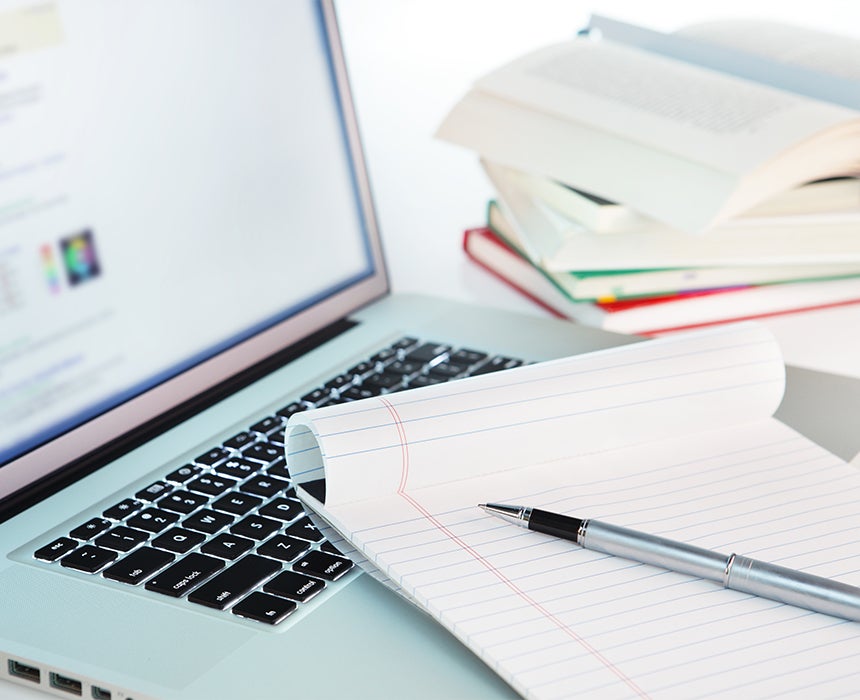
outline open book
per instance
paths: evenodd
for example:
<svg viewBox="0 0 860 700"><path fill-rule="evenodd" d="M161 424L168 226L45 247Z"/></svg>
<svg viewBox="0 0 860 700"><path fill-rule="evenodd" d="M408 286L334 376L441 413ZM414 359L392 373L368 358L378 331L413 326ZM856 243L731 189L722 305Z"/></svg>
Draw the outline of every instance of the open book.
<svg viewBox="0 0 860 700"><path fill-rule="evenodd" d="M491 181L502 180L569 221L578 223L581 228L591 233L603 234L665 229L666 226L621 203L609 201L553 180L529 174L482 160L482 165ZM730 222L767 223L774 225L789 225L794 222L809 226L841 219L860 222L860 179L844 177L812 182L783 192L745 211Z"/></svg>
<svg viewBox="0 0 860 700"><path fill-rule="evenodd" d="M519 503L631 527L724 552L737 552L859 585L860 581L860 472L770 417L782 398L784 372L777 343L764 329L751 323L681 335L299 414L288 423L287 459L303 500L355 546L373 572L444 625L523 695L544 698L591 695L600 697L813 694L820 697L855 693L860 679L856 658L860 625L721 588L714 583L582 549L570 543L511 526L481 512L475 504L490 501ZM325 494L312 488L325 476Z"/></svg>
<svg viewBox="0 0 860 700"><path fill-rule="evenodd" d="M785 217L777 224L773 218L738 218L712 229L706 235L692 236L666 227L644 226L624 232L599 235L590 232L535 201L525 191L498 177L493 169L487 169L498 194L498 201L511 225L515 227L528 255L537 264L552 271L662 268L666 267L828 265L860 262L860 217L856 214L845 217L834 215L828 220L821 219L811 226L806 217Z"/></svg>
<svg viewBox="0 0 860 700"><path fill-rule="evenodd" d="M804 182L860 172L860 78L852 69L860 52L860 42L803 30L765 31L771 42L756 42L751 31L745 43L731 34L731 24L698 27L686 34L666 35L598 17L592 20L593 35L537 51L481 78L453 109L439 129L438 136L477 151L487 159L560 182L612 201L621 202L678 230L696 233L737 215L780 192ZM803 39L804 51L791 53Z"/></svg>

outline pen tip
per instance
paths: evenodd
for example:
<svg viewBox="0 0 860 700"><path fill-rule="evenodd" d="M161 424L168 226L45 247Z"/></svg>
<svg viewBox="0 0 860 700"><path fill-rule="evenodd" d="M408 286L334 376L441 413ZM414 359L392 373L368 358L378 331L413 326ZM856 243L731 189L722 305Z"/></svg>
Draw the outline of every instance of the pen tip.
<svg viewBox="0 0 860 700"><path fill-rule="evenodd" d="M480 508L486 510L487 506L488 505L484 503L483 504L479 504L476 506Z"/></svg>

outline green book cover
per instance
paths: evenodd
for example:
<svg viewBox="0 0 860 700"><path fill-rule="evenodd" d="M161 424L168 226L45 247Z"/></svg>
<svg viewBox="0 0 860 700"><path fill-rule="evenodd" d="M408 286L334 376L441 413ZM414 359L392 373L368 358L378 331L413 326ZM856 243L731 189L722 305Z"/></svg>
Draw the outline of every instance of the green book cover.
<svg viewBox="0 0 860 700"><path fill-rule="evenodd" d="M662 268L558 272L546 270L528 256L515 227L496 200L490 200L487 209L487 226L502 243L532 265L564 295L574 302L609 302L621 300L675 295L701 291L806 281L817 281L860 276L860 263L851 263L768 266L707 267L701 268Z"/></svg>

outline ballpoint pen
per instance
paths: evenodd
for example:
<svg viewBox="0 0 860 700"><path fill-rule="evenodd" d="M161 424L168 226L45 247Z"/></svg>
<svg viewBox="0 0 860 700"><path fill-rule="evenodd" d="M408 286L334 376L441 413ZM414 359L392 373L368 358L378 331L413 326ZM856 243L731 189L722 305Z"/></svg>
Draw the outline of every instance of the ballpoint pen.
<svg viewBox="0 0 860 700"><path fill-rule="evenodd" d="M484 511L531 530L569 540L584 548L594 550L721 583L724 587L849 620L860 621L860 588L829 579L735 554L728 555L683 543L594 520L576 518L524 506L497 504L478 504Z"/></svg>

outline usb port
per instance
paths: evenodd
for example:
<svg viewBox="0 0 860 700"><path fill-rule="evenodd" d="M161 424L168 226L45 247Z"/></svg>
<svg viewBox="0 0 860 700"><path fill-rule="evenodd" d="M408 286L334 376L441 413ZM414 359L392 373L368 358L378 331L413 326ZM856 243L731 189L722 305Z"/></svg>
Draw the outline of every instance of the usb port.
<svg viewBox="0 0 860 700"><path fill-rule="evenodd" d="M10 659L8 661L8 672L10 676L17 678L25 679L36 683L40 683L41 677L41 673L39 669L35 667Z"/></svg>
<svg viewBox="0 0 860 700"><path fill-rule="evenodd" d="M50 672L50 687L75 695L80 696L82 695L82 685L81 681L66 677L54 672Z"/></svg>
<svg viewBox="0 0 860 700"><path fill-rule="evenodd" d="M112 696L111 691L97 686L92 686L92 696L94 700L111 700Z"/></svg>

